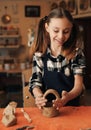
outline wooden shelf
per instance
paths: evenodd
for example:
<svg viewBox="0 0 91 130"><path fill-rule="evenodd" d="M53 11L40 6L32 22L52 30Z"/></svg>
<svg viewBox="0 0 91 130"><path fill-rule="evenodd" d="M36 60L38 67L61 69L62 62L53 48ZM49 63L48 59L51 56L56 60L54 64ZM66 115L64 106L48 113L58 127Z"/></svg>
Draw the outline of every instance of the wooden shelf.
<svg viewBox="0 0 91 130"><path fill-rule="evenodd" d="M0 35L0 38L18 38L22 36L19 35Z"/></svg>
<svg viewBox="0 0 91 130"><path fill-rule="evenodd" d="M4 35L0 35L0 48L19 48L19 47L21 43L21 35L17 34L9 35L10 34L6 35L8 34L2 34Z"/></svg>
<svg viewBox="0 0 91 130"><path fill-rule="evenodd" d="M19 45L11 45L3 46L5 45L0 45L0 48L19 48L21 46Z"/></svg>
<svg viewBox="0 0 91 130"><path fill-rule="evenodd" d="M80 18L84 18L91 17L91 13L83 13L81 14L73 15L73 18L77 19Z"/></svg>

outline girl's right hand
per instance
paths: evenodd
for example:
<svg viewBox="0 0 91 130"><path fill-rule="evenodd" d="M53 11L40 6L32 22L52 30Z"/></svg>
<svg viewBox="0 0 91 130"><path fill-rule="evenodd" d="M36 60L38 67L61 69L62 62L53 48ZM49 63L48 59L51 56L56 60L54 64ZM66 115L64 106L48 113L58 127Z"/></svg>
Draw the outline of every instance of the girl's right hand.
<svg viewBox="0 0 91 130"><path fill-rule="evenodd" d="M44 98L42 94L35 97L35 103L39 109L43 109L41 108L46 105L47 99Z"/></svg>
<svg viewBox="0 0 91 130"><path fill-rule="evenodd" d="M53 101L53 106L57 109L61 109L59 108L65 106L65 105L68 101L69 97L69 93L68 92L63 90L62 93L62 97Z"/></svg>

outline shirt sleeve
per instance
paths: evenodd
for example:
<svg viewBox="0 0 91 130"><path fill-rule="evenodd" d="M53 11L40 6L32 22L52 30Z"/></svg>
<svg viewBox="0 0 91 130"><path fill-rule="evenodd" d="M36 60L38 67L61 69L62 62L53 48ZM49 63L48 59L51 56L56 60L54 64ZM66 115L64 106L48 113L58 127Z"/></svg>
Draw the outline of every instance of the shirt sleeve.
<svg viewBox="0 0 91 130"><path fill-rule="evenodd" d="M80 75L84 75L85 73L86 66L86 62L85 57L82 51L80 50L79 50L76 55L72 62L73 62L72 65L72 67L74 75L79 74Z"/></svg>
<svg viewBox="0 0 91 130"><path fill-rule="evenodd" d="M33 56L33 60L32 71L32 75L29 82L29 91L32 93L33 88L37 86L37 87L41 88L42 86L42 80L43 68L43 64L41 56L38 56L38 54L36 54Z"/></svg>

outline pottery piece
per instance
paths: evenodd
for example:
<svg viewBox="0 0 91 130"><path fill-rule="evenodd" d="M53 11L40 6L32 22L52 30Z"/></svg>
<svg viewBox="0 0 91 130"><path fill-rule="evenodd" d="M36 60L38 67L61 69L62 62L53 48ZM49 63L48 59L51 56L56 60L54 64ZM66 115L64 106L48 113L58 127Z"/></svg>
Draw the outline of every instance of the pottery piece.
<svg viewBox="0 0 91 130"><path fill-rule="evenodd" d="M53 105L52 100L51 102L47 102L45 106L44 106L42 110L42 114L47 117L54 117L59 115L59 110L57 110L57 109L53 107ZM60 98L60 97L57 91L53 89L48 89L44 94L43 96L46 98L48 94L53 94L54 95L56 99Z"/></svg>

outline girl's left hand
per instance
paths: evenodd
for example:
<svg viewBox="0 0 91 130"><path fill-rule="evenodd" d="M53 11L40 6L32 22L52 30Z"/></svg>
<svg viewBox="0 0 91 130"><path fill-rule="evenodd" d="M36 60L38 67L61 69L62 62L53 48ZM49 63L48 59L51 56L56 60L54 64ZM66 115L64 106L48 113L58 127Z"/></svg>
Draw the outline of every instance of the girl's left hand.
<svg viewBox="0 0 91 130"><path fill-rule="evenodd" d="M60 109L59 108L64 106L68 101L69 98L67 97L69 96L67 91L62 91L62 97L58 99L54 100L53 101L53 107L55 107L56 109Z"/></svg>

